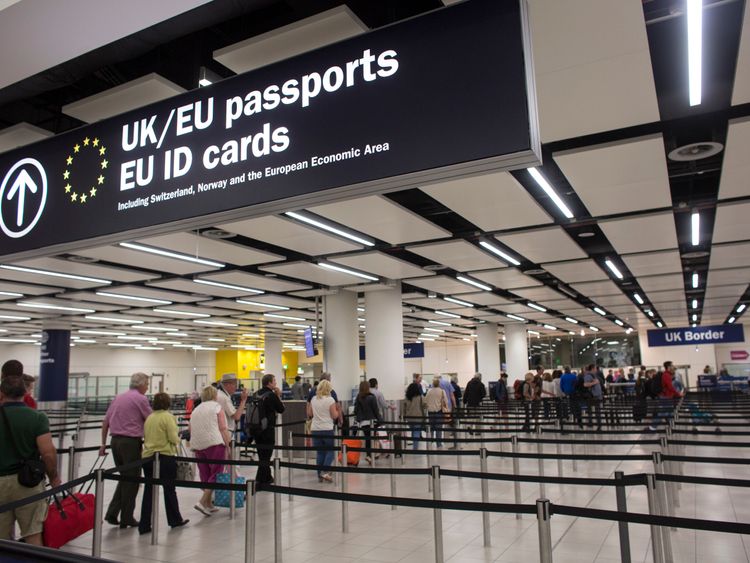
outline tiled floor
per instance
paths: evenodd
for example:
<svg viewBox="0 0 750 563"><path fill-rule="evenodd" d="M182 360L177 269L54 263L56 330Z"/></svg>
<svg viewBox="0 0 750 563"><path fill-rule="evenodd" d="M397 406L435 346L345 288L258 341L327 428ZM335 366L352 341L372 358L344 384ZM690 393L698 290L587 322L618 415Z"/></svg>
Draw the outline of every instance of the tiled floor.
<svg viewBox="0 0 750 563"><path fill-rule="evenodd" d="M341 502L328 500L282 497L282 543L284 563L347 563L371 561L417 563L434 561L433 515L431 510L349 503L349 533L341 532ZM182 489L179 494L183 516L191 520L185 528L170 531L162 513L159 545L150 546L150 536L139 536L135 530L105 527L102 556L117 561L173 562L216 561L231 563L244 561L244 511L239 510L236 520L231 520L226 509L208 518L191 508L199 496L198 490ZM536 517L494 514L490 516L492 547L483 547L481 512L443 511L444 561L471 562L531 563L540 560ZM553 554L555 563L613 563L620 560L618 528L614 522L555 515L552 519ZM750 522L750 493L746 489L684 484L674 515L705 519ZM673 530L670 534L675 562L750 562L747 538L729 534ZM554 503L615 510L615 492L609 487L546 484L546 494ZM257 497L256 561L274 562L273 495L261 492ZM570 461L562 462L565 476L610 477L616 469L629 473L654 471L651 462L629 461L622 462L578 461L578 472L574 472ZM481 500L480 481L466 478L442 477L443 500ZM390 496L390 484L388 475L351 474L348 482L349 492ZM703 456L719 455L750 458L750 448L721 448L721 441L743 440L737 437L700 436L702 440L713 443L710 447L686 447L684 454ZM684 464L683 474L748 478L746 465ZM652 561L649 527L643 525L629 525L632 562ZM398 495L431 499L426 476L401 476L397 478ZM587 453L649 454L653 447L598 445L594 439L586 448ZM514 502L513 483L500 481L489 481L490 501ZM648 512L645 487L629 487L627 498L629 511ZM337 485L318 483L314 472L294 471L294 486L339 490ZM512 473L511 459L490 457L488 470L496 472ZM66 550L90 553L91 536L90 532L66 546ZM523 503L532 503L540 496L538 484L521 484ZM522 474L538 475L538 461L523 459L520 464ZM479 459L472 456L463 458L463 470L479 470ZM422 457L406 456L406 467L427 465ZM456 456L440 457L440 466L456 468ZM557 461L545 461L545 475L557 475ZM239 470L246 477L254 477L255 467ZM106 482L107 500L114 488L113 482ZM522 451L536 452L536 445L523 445ZM286 469L282 471L280 484L287 484ZM545 452L555 453L555 445L545 445ZM83 459L82 467L87 468L94 458ZM387 459L376 462L387 467Z"/></svg>

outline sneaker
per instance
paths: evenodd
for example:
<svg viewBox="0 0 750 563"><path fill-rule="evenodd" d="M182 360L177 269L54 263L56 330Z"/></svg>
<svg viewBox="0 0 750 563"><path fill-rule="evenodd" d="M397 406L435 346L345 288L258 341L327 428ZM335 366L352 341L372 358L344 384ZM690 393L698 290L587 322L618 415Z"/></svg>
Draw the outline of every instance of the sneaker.
<svg viewBox="0 0 750 563"><path fill-rule="evenodd" d="M199 502L194 505L194 509L195 509L200 512L204 515L207 516L211 516L211 513L209 508L206 507Z"/></svg>
<svg viewBox="0 0 750 563"><path fill-rule="evenodd" d="M320 476L320 480L326 482L332 482L333 480L333 478L331 474L329 473L325 473Z"/></svg>

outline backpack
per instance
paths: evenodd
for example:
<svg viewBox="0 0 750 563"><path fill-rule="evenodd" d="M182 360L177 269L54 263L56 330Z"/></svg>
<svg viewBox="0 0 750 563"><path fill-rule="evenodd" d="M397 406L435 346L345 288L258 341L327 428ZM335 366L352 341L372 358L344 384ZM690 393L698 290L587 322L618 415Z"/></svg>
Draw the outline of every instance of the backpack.
<svg viewBox="0 0 750 563"><path fill-rule="evenodd" d="M582 398L590 398L592 395L592 391L584 385L585 381L585 374L579 374L576 381L575 386L575 394Z"/></svg>
<svg viewBox="0 0 750 563"><path fill-rule="evenodd" d="M523 398L523 385L525 382L521 380L516 380L514 383L513 387L514 391L514 398L517 400L522 400Z"/></svg>
<svg viewBox="0 0 750 563"><path fill-rule="evenodd" d="M654 398L658 398L662 392L663 382L663 373L659 372L649 381L648 390L650 396Z"/></svg>
<svg viewBox="0 0 750 563"><path fill-rule="evenodd" d="M265 397L256 393L251 397L246 406L245 429L246 434L253 436L260 434L268 428L268 421L265 410Z"/></svg>

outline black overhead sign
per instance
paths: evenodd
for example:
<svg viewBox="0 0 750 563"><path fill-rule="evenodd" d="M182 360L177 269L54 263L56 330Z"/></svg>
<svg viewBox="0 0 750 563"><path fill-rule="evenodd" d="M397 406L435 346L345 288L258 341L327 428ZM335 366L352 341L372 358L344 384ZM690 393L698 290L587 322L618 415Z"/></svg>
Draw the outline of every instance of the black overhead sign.
<svg viewBox="0 0 750 563"><path fill-rule="evenodd" d="M390 26L194 91L1 155L0 161L0 256L15 258L99 242L108 242L169 229L206 226L225 220L297 207L348 195L372 193L490 169L515 168L537 164L539 151L525 1L471 0Z"/></svg>

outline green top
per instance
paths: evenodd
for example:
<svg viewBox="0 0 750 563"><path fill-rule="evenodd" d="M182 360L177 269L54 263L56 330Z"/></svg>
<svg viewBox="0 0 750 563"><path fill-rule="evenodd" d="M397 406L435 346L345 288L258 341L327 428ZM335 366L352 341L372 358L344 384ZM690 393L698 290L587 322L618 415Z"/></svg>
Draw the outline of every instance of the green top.
<svg viewBox="0 0 750 563"><path fill-rule="evenodd" d="M2 407L6 414L19 450L17 454L10 437L4 419L0 414L0 476L10 475L16 473L22 459L39 459L40 454L37 447L36 438L50 432L48 419L45 414L30 408L22 402L5 402Z"/></svg>
<svg viewBox="0 0 750 563"><path fill-rule="evenodd" d="M180 443L177 424L175 417L168 410L157 410L147 417L144 424L144 447L142 455L143 458L151 457L158 451L160 454L173 456L177 454L177 448Z"/></svg>

